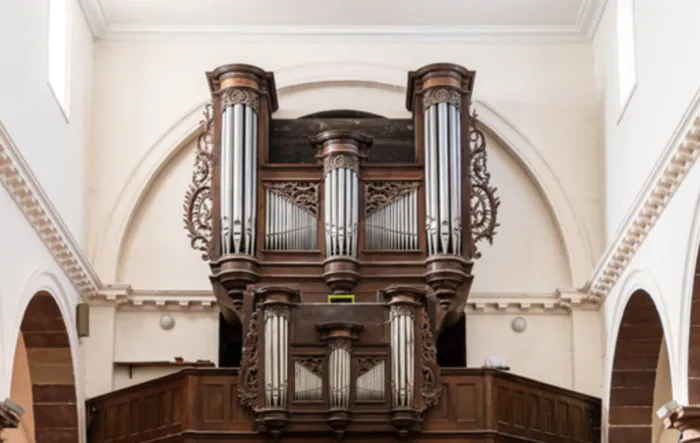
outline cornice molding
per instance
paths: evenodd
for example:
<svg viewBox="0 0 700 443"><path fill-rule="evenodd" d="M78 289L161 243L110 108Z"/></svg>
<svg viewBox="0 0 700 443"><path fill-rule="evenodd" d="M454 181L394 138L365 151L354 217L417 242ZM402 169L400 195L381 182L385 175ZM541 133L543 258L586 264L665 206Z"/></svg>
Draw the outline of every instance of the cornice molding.
<svg viewBox="0 0 700 443"><path fill-rule="evenodd" d="M568 314L575 309L595 309L596 305L587 302L585 293L572 289L561 290L552 293L474 293L470 295L465 308L466 312L493 314L501 314L524 313ZM216 308L216 299L211 291L203 290L169 290L135 289L128 284L106 285L89 302L94 305L112 305L121 310L157 309L168 310L207 310Z"/></svg>
<svg viewBox="0 0 700 443"><path fill-rule="evenodd" d="M10 137L4 126L0 122L0 181L64 272L83 299L87 300L96 294L102 285L98 277L90 265L79 246L29 167L19 150Z"/></svg>
<svg viewBox="0 0 700 443"><path fill-rule="evenodd" d="M434 43L549 43L584 42L590 41L595 32L607 0L584 0L575 22L570 25L532 26L347 26L244 26L237 25L225 26L174 26L150 25L137 26L110 24L107 19L99 0L80 0L83 12L96 39L115 40L171 39L177 36L189 38L216 38L235 37L237 42L278 42L282 40L308 43L317 42L325 43L343 41L356 42L381 41L389 43L407 43L411 42Z"/></svg>
<svg viewBox="0 0 700 443"><path fill-rule="evenodd" d="M594 271L593 275L582 289L589 294L589 300L601 304L617 283L637 251L644 241L696 160L700 151L700 88L698 90L648 178L607 249Z"/></svg>

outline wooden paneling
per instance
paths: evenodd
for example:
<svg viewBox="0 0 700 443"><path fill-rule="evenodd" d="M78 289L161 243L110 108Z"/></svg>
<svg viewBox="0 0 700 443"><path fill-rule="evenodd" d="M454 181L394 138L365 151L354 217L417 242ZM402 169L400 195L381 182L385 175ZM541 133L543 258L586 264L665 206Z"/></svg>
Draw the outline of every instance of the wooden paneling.
<svg viewBox="0 0 700 443"><path fill-rule="evenodd" d="M426 415L423 432L416 440L427 443L446 442L600 443L600 400L500 371L480 369L442 369L443 390L439 404ZM251 413L241 407L237 394L237 371L229 369L202 369L188 368L178 373L88 400L90 415L89 443L134 443L146 441L195 441L200 437L210 443L217 441L257 442L264 441L255 433ZM289 423L281 440L292 443L308 443L310 438L316 443L337 441L325 422L325 412L319 411L305 418L312 421ZM396 441L396 434L372 432L371 422L357 423L356 431L345 436L344 441L373 442L381 435L382 440ZM376 422L374 426L386 426Z"/></svg>

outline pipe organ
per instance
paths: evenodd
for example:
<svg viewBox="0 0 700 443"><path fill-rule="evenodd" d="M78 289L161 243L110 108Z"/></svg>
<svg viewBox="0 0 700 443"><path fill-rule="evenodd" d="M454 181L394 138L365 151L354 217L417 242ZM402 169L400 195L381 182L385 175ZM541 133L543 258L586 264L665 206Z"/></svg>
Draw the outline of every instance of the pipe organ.
<svg viewBox="0 0 700 443"><path fill-rule="evenodd" d="M243 340L237 395L239 403L252 411L256 430L271 437L328 432L342 438L346 433L391 432L403 437L420 434L426 413L441 400L442 387L435 338L461 315L470 290L477 240L493 240L499 203L487 172L485 143L469 109L475 73L457 65L435 63L408 74L407 105L413 119L392 119L355 111L329 111L293 120L271 118L278 105L273 74L250 65L224 65L207 74L212 97L198 141L194 176L185 201L185 224L193 245L209 263L214 294L226 322L242 330ZM328 303L329 295L352 295L354 303Z"/></svg>

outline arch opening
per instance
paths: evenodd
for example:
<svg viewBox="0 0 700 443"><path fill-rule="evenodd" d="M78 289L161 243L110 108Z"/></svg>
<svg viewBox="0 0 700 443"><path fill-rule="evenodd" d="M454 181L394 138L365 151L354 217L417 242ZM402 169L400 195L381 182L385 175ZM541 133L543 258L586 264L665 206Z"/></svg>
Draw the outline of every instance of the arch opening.
<svg viewBox="0 0 700 443"><path fill-rule="evenodd" d="M692 294L690 312L690 325L688 351L688 400L689 404L700 404L700 252L696 260L692 286Z"/></svg>
<svg viewBox="0 0 700 443"><path fill-rule="evenodd" d="M30 300L21 322L14 362L11 395L13 399L26 410L18 429L11 431L8 441L20 443L78 443L80 439L77 399L74 370L67 328L58 305L49 293L39 292Z"/></svg>
<svg viewBox="0 0 700 443"><path fill-rule="evenodd" d="M630 298L625 308L619 328L615 348L610 389L610 402L608 424L608 437L610 443L648 442L656 443L678 442L679 433L674 430L665 430L662 423L655 415L655 408L672 399L671 375L661 319L652 298L644 290L638 290Z"/></svg>

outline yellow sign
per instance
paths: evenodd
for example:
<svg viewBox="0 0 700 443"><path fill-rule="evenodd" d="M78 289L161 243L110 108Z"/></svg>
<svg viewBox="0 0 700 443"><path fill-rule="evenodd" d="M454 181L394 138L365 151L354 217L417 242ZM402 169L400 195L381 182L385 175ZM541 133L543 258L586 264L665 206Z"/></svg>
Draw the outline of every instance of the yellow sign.
<svg viewBox="0 0 700 443"><path fill-rule="evenodd" d="M351 294L345 294L337 295L339 294L335 294L333 295L329 295L328 298L328 303L355 303L355 296Z"/></svg>

